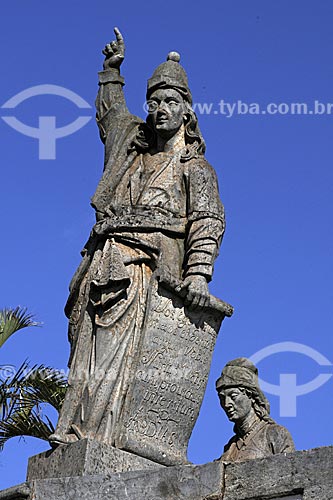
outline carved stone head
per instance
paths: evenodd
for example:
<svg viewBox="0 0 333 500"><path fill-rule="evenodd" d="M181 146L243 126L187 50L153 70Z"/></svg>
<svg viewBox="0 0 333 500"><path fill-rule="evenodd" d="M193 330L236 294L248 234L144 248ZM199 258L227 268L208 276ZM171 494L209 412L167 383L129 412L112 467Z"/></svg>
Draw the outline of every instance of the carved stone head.
<svg viewBox="0 0 333 500"><path fill-rule="evenodd" d="M142 136L138 136L135 144L139 146L141 150L149 149L154 147L157 135L165 138L172 137L183 126L185 143L188 149L183 159L189 159L197 155L203 155L205 151L205 143L200 131L196 115L192 108L192 96L188 85L188 81L186 73L183 67L179 64L180 56L177 52L170 52L168 56L167 61L159 65L155 70L152 76L148 81L146 98L147 98L148 115L146 121L148 128L144 129Z"/></svg>
<svg viewBox="0 0 333 500"><path fill-rule="evenodd" d="M220 400L221 405L231 421L236 422L241 421L249 415L253 413L261 419L269 414L270 409L268 401L262 392L259 385L258 378L258 371L254 364L246 358L238 358L227 363L223 369L220 377L216 382L216 387Z"/></svg>

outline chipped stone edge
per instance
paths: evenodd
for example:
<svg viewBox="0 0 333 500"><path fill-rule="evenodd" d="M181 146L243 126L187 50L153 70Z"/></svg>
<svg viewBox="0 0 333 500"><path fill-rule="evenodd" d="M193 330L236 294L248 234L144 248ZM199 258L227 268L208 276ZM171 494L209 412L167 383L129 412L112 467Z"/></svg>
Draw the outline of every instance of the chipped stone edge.
<svg viewBox="0 0 333 500"><path fill-rule="evenodd" d="M0 491L0 500L14 500L29 499L31 494L31 489L28 483L22 483L22 484Z"/></svg>

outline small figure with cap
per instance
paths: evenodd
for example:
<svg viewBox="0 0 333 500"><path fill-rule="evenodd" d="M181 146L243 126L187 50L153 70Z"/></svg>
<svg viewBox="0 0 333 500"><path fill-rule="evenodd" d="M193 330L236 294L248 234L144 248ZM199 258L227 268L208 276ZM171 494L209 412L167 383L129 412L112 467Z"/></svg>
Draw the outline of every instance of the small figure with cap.
<svg viewBox="0 0 333 500"><path fill-rule="evenodd" d="M123 91L124 79L119 70L125 55L125 44L120 31L115 27L115 39L102 50L105 56L103 70L99 74L99 89L96 101L96 116L101 139L105 146L103 174L91 202L96 214L96 223L82 253L83 259L71 282L69 298L65 310L69 320L69 338L71 345L69 385L56 430L50 438L52 444L69 443L86 438L95 439L119 448L119 429L140 353L141 339L145 322L148 315L148 292L156 289L156 281L166 277L188 307L194 309L207 307L210 301L208 286L224 232L224 210L219 196L216 173L204 157L205 146L192 105L192 98L185 70L180 64L180 55L171 51L166 61L157 67L148 81L146 98L148 115L144 121L128 111Z"/></svg>
<svg viewBox="0 0 333 500"><path fill-rule="evenodd" d="M216 382L216 387L221 405L230 421L234 422L234 435L224 448L224 452L220 459L224 461L241 461L269 456L281 453L293 452L295 448L291 435L286 428L279 425L269 416L270 412L269 403L259 386L258 377L258 371L254 364L246 358L238 358L227 363L223 369L220 377Z"/></svg>

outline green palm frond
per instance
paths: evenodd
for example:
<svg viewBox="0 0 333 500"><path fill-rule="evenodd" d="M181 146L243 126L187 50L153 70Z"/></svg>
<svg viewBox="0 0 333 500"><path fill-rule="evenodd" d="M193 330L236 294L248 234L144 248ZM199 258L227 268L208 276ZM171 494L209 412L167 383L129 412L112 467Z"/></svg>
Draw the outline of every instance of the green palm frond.
<svg viewBox="0 0 333 500"><path fill-rule="evenodd" d="M6 386L2 383L0 386L0 411L1 419L3 419L9 414L10 408L10 395L8 390Z"/></svg>
<svg viewBox="0 0 333 500"><path fill-rule="evenodd" d="M0 382L0 419L3 420L7 418L11 413L16 404L17 400L21 397L22 393L24 390L24 379L26 374L30 372L30 369L27 361L24 361L20 367L15 371L14 369L14 375L9 375ZM10 367L6 365L6 370ZM0 364L0 369L3 368Z"/></svg>
<svg viewBox="0 0 333 500"><path fill-rule="evenodd" d="M59 413L64 399L67 387L67 378L62 372L44 365L35 366L20 379L20 384L24 389L17 403L21 406L25 404L29 407L43 403L51 404Z"/></svg>
<svg viewBox="0 0 333 500"><path fill-rule="evenodd" d="M11 417L4 421L0 421L0 450L4 447L5 443L10 439L14 437L19 437L26 436L35 437L40 439L47 440L50 434L54 433L54 426L48 417L44 416L45 421L37 411L16 411L12 413Z"/></svg>
<svg viewBox="0 0 333 500"><path fill-rule="evenodd" d="M19 436L30 436L42 439L47 441L49 435L54 432L53 424L47 415L43 415L42 406L45 403L50 405L59 412L63 402L67 386L67 380L65 375L59 371L44 365L36 365L31 368L25 360L13 376L7 377L4 381L0 382L0 451L8 439Z"/></svg>
<svg viewBox="0 0 333 500"><path fill-rule="evenodd" d="M26 360L17 370L11 365L0 366L0 451L9 438L16 437L29 436L47 440L49 435L54 433L54 427L48 416L42 414L42 407L45 403L50 405L59 412L63 402L67 386L67 379L63 373L44 365L36 365L31 368ZM12 334L21 329L31 326L41 326L34 319L33 315L27 312L25 308L17 307L13 309L0 309L0 348Z"/></svg>
<svg viewBox="0 0 333 500"><path fill-rule="evenodd" d="M4 309L0 310L0 348L4 343L12 334L21 329L32 326L38 326L41 324L33 320L34 316L32 314L28 313L26 308L22 308L19 306L14 309Z"/></svg>

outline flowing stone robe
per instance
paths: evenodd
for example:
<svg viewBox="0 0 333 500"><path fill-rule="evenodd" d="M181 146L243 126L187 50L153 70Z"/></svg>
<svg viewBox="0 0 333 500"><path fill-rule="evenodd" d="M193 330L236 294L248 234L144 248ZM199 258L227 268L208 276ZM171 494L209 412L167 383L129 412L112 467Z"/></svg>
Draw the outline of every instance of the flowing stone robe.
<svg viewBox="0 0 333 500"><path fill-rule="evenodd" d="M147 293L157 271L180 280L190 275L204 275L209 282L213 271L213 266L224 231L224 212L219 196L215 172L202 155L197 154L190 159L184 159L181 151L152 154L140 151L132 145L140 131L143 121L130 114L126 106L122 90L123 80L116 69L100 72L100 87L96 102L98 123L102 140L105 145L105 163L104 172L92 201L96 214L97 222L82 253L83 259L71 282L69 298L65 310L69 320L69 338L71 345L69 386L56 431L60 435L75 433L79 437L90 437L117 447L117 432L140 350L140 338L146 313Z"/></svg>

